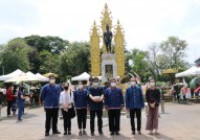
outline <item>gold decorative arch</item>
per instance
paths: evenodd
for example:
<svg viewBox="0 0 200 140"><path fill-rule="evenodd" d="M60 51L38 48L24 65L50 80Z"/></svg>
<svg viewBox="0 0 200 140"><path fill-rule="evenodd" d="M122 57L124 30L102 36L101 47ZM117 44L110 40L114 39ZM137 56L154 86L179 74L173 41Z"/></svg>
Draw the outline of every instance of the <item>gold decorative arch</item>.
<svg viewBox="0 0 200 140"><path fill-rule="evenodd" d="M100 76L101 74L101 69L100 64L101 66L100 47L100 37L102 37L104 32L106 31L106 24L109 24L110 30L112 30L112 22L111 13L109 9L107 4L105 4L104 11L103 9L101 20L101 35L99 34L97 26L95 21L92 27L90 38L90 43L91 65L91 74L94 76ZM124 35L123 30L121 26L119 20L114 30L114 39L115 47L114 49L116 62L117 64L117 75L121 77L124 76L125 72L125 64L124 45ZM102 49L102 53L107 53L106 50L104 43L101 44L103 44Z"/></svg>

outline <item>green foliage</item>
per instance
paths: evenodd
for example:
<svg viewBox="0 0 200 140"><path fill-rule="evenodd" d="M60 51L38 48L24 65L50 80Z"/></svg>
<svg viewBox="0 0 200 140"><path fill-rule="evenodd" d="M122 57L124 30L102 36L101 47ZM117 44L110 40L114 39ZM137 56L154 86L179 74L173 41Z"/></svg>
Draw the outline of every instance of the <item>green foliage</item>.
<svg viewBox="0 0 200 140"><path fill-rule="evenodd" d="M54 36L46 36L44 37L36 35L32 35L24 38L27 44L33 48L33 51L29 53L29 58L31 69L31 71L35 73L39 71L39 72L43 73L51 71L53 72L57 71L55 67L58 63L58 55L62 52L66 50L66 48L69 44L70 43L66 40L62 40L64 39ZM44 55L47 54L46 58L44 58ZM40 57L41 55L42 57L42 58ZM53 66L54 64L54 68Z"/></svg>
<svg viewBox="0 0 200 140"><path fill-rule="evenodd" d="M89 72L90 64L90 59L89 61L90 56L90 52L89 43L87 42L76 42L69 44L69 45L66 51L62 53L59 62L59 75L64 78L66 78L70 76L75 76L81 74L83 72Z"/></svg>
<svg viewBox="0 0 200 140"><path fill-rule="evenodd" d="M25 39L20 38L16 38L8 42L8 44L2 47L0 54L1 58L1 64L4 68L5 74L8 73L9 73L17 69L21 69L21 70L25 71L29 70L30 66L29 60L28 57L28 53L33 50L28 46L24 40Z"/></svg>
<svg viewBox="0 0 200 140"><path fill-rule="evenodd" d="M50 72L57 73L58 71L57 72L58 68L55 66L58 66L58 55L54 55L48 51L44 50L40 52L39 55L40 66L39 71L41 73L46 73Z"/></svg>
<svg viewBox="0 0 200 140"><path fill-rule="evenodd" d="M163 54L162 53L162 57L164 57L163 61L168 64L167 68L174 68L179 69L177 68L183 67L185 66L185 62L184 62L183 58L185 55L185 50L188 44L187 44L185 40L181 40L177 37L170 36L167 40L162 42L160 46L162 50Z"/></svg>

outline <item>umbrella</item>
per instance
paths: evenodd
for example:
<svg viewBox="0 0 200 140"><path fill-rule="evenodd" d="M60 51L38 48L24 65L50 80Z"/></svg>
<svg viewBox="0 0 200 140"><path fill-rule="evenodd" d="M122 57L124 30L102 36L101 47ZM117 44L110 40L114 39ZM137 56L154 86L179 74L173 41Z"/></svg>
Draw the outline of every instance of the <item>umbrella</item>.
<svg viewBox="0 0 200 140"><path fill-rule="evenodd" d="M174 74L178 72L178 70L174 69L169 69L165 70L161 73L166 74Z"/></svg>
<svg viewBox="0 0 200 140"><path fill-rule="evenodd" d="M165 70L161 73L164 74L168 74L172 83L173 83L173 79L172 75L178 72L178 70L174 69L169 69Z"/></svg>
<svg viewBox="0 0 200 140"><path fill-rule="evenodd" d="M7 83L11 83L16 82L16 83L25 82L34 82L38 81L38 79L34 77L30 77L26 75L28 74L21 74L21 75L13 77L3 82Z"/></svg>
<svg viewBox="0 0 200 140"><path fill-rule="evenodd" d="M51 72L49 73L44 74L45 77L49 77L51 75L55 75L53 76L58 77L58 74L52 73Z"/></svg>

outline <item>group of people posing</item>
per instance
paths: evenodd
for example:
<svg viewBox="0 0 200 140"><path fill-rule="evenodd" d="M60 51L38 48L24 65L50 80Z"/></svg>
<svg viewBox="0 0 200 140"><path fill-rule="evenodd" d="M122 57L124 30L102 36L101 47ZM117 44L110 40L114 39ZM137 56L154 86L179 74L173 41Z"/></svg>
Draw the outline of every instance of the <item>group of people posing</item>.
<svg viewBox="0 0 200 140"><path fill-rule="evenodd" d="M100 87L98 78L90 78L88 87L84 89L82 82L79 82L76 90L74 91L69 90L69 83L64 83L63 92L60 86L56 85L56 79L54 75L49 76L49 83L44 86L41 91L41 97L43 101L46 114L45 132L45 136L49 136L50 129L52 124L53 134L61 134L58 130L57 126L59 110L60 107L62 112L64 123L64 135L71 135L71 120L75 115L75 111L77 115L78 126L79 130L79 135L86 135L87 112L89 112L90 120L90 128L91 136L94 136L95 132L95 117L97 117L98 131L100 135L103 135L103 109L107 110L108 116L110 135L120 135L120 122L121 110L125 107L130 114L130 118L132 134L135 135L136 131L137 130L138 134L141 135L141 124L142 108L144 108L144 102L142 89L139 86L135 77L130 78L130 86L126 90L125 97L122 91L117 85L116 79L111 79L109 86ZM150 82L150 87L146 93L146 99L148 103L149 110L148 113L146 129L150 131L150 135L154 135L153 130L155 130L155 134L158 135L158 108L160 101L160 91L156 87L153 78ZM135 115L137 119L137 129L135 125Z"/></svg>

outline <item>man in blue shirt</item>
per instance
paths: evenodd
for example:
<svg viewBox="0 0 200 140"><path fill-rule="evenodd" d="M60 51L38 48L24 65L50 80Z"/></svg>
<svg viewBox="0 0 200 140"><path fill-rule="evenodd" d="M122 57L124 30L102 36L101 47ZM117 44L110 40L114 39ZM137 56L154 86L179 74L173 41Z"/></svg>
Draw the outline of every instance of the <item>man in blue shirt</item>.
<svg viewBox="0 0 200 140"><path fill-rule="evenodd" d="M50 75L49 78L49 84L47 84L42 88L41 93L41 99L43 100L44 104L44 106L46 114L46 121L45 126L46 130L45 132L45 136L49 136L50 126L51 128L51 121L52 123L53 134L60 134L60 133L57 128L58 117L59 105L60 92L61 92L60 86L55 84L56 80L55 75Z"/></svg>
<svg viewBox="0 0 200 140"><path fill-rule="evenodd" d="M130 114L131 123L132 133L134 136L135 132L135 123L134 121L135 115L136 113L137 121L137 126L138 134L141 135L141 111L144 106L143 94L141 89L137 84L136 78L134 77L133 76L130 80L131 85L130 87L126 89L126 107L128 112L129 110Z"/></svg>
<svg viewBox="0 0 200 140"><path fill-rule="evenodd" d="M110 88L107 88L106 92L105 93L105 108L108 110L109 122L110 135L115 135L113 134L119 135L120 125L120 119L121 109L123 108L124 104L123 94L121 89L117 87L116 86L116 78L115 80L114 78L110 80Z"/></svg>
<svg viewBox="0 0 200 140"><path fill-rule="evenodd" d="M95 117L97 114L98 122L98 130L100 135L104 134L103 133L102 129L102 125L103 121L102 123L103 107L103 98L104 100L103 88L99 86L99 82L98 78L94 78L92 87L88 90L89 98L90 117L90 124L91 136L94 136L94 131L95 131L94 127L95 125L94 120L95 122Z"/></svg>

